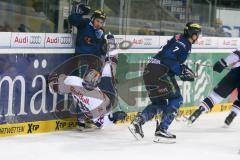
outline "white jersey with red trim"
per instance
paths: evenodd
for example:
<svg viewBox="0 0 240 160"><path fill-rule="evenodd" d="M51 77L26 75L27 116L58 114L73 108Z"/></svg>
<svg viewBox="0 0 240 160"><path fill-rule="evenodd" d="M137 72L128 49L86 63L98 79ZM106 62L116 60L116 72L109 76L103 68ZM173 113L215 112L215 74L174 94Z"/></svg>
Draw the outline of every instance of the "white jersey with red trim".
<svg viewBox="0 0 240 160"><path fill-rule="evenodd" d="M84 88L82 84L83 80L80 78L76 76L67 76L65 80L64 79L64 84L67 86L69 86L69 90L75 102L77 102L80 109L86 117L94 121L95 122L100 122L102 125L104 122L104 116L108 115L110 111L109 112L108 108L110 104L110 100L106 94L105 94L97 87L92 90L88 90Z"/></svg>

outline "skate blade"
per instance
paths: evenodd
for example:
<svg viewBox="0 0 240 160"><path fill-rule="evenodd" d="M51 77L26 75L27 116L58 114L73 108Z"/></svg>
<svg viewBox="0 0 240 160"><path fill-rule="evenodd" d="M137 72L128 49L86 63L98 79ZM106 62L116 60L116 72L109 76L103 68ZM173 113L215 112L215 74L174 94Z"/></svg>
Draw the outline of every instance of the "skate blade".
<svg viewBox="0 0 240 160"><path fill-rule="evenodd" d="M226 124L225 124L221 127L224 128L229 128L230 126Z"/></svg>
<svg viewBox="0 0 240 160"><path fill-rule="evenodd" d="M195 121L196 120L192 120L188 118L186 121L186 122L188 126L192 126Z"/></svg>
<svg viewBox="0 0 240 160"><path fill-rule="evenodd" d="M133 125L132 125L128 126L128 128L129 130L136 140L140 140L144 138L143 137L137 133L136 133L134 128Z"/></svg>
<svg viewBox="0 0 240 160"><path fill-rule="evenodd" d="M76 127L76 130L80 132L92 132L102 129L100 128L89 128L79 127L80 126Z"/></svg>
<svg viewBox="0 0 240 160"><path fill-rule="evenodd" d="M183 117L177 117L174 119L178 122L188 123L189 119L188 121L189 117L185 116L181 116Z"/></svg>
<svg viewBox="0 0 240 160"><path fill-rule="evenodd" d="M155 136L153 140L155 143L159 143L168 144L172 144L176 143L176 139L168 138L161 137L157 137Z"/></svg>
<svg viewBox="0 0 240 160"><path fill-rule="evenodd" d="M187 123L188 126L192 126L193 124L194 123L190 120L188 120Z"/></svg>

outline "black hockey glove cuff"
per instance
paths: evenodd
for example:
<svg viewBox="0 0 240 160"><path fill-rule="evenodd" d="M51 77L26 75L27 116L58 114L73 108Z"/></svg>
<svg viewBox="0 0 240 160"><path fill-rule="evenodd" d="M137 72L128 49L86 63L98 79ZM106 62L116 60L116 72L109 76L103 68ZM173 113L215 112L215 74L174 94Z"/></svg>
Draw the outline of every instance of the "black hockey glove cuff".
<svg viewBox="0 0 240 160"><path fill-rule="evenodd" d="M219 61L214 64L213 69L215 71L221 73L223 70L224 69L227 67L227 64L224 59L220 59Z"/></svg>

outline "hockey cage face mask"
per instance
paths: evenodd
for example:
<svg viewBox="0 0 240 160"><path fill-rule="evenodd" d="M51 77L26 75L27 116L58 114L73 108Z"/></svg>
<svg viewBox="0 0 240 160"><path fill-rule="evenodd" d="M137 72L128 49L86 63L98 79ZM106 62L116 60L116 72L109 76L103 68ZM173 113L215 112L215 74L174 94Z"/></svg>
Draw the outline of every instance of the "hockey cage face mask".
<svg viewBox="0 0 240 160"><path fill-rule="evenodd" d="M97 87L98 83L100 82L101 74L97 71L95 69L91 69L84 75L83 80L83 85L88 89L95 89L93 88Z"/></svg>

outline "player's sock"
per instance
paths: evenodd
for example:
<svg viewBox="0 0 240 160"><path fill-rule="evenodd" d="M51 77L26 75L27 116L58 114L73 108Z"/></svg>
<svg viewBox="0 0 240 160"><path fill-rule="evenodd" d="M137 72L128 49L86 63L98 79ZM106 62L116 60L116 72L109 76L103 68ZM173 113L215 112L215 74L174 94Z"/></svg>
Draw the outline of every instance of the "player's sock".
<svg viewBox="0 0 240 160"><path fill-rule="evenodd" d="M221 102L223 98L216 93L217 92L212 92L211 94L202 101L199 108L189 117L188 121L190 124L195 122L198 117L203 113L208 111L208 110L212 109L215 104Z"/></svg>

